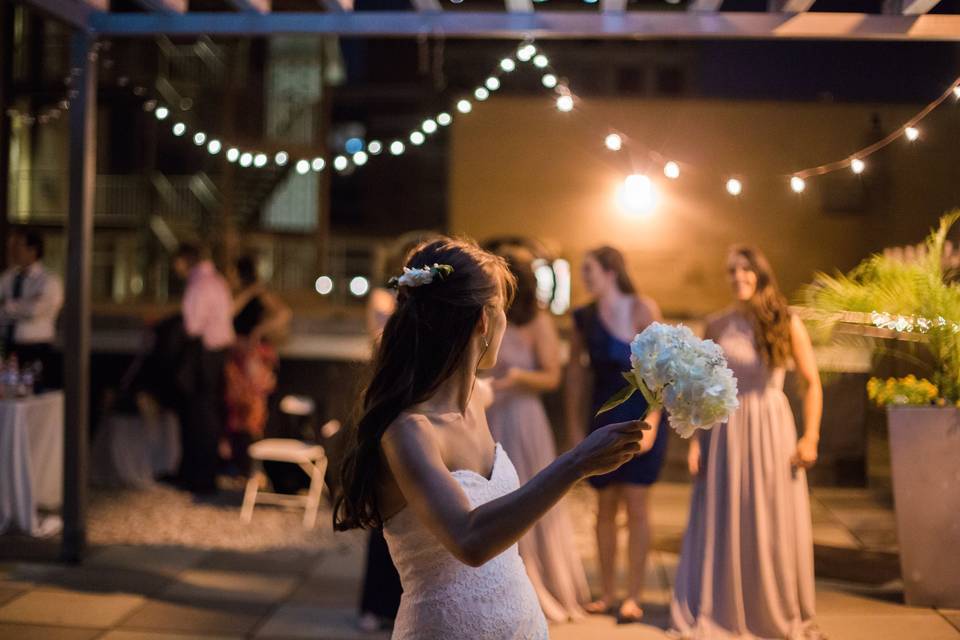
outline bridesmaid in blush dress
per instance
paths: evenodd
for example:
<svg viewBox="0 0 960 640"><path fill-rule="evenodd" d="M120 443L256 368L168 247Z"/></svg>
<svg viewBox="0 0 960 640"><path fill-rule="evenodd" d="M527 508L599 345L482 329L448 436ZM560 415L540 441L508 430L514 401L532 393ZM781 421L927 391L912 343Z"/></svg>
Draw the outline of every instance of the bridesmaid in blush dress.
<svg viewBox="0 0 960 640"><path fill-rule="evenodd" d="M771 639L810 640L823 637L813 622L815 597L810 506L805 470L816 462L822 406L822 389L809 336L799 317L791 315L766 258L756 249L738 246L728 256L728 276L737 300L731 308L709 318L705 335L721 346L738 380L740 407L723 423L691 440L688 462L695 481L690 514L676 578L672 610L673 625L686 639ZM792 362L805 383L803 436L798 439L795 421L783 389L785 367Z"/></svg>
<svg viewBox="0 0 960 640"><path fill-rule="evenodd" d="M494 439L499 442L514 463L521 483L525 483L555 460L557 454L553 433L539 394L558 389L561 379L559 339L552 317L538 305L532 253L522 247L510 247L500 251L517 280L516 298L507 313L508 322L498 362L492 371L495 400L487 410L487 420ZM552 623L581 619L585 615L580 605L589 599L589 590L583 565L577 553L573 528L565 504L561 502L547 513L519 540L519 552L545 615Z"/></svg>

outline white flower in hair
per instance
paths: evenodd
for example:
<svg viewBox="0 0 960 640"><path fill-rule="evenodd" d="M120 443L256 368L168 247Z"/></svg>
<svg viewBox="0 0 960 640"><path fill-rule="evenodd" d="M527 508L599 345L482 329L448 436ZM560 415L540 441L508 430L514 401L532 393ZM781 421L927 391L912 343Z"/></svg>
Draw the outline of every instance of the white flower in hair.
<svg viewBox="0 0 960 640"><path fill-rule="evenodd" d="M453 267L447 265L435 264L431 266L425 266L418 268L412 268L404 267L402 276L392 278L389 284L395 287L405 286L413 288L432 283L436 278L443 279L453 272Z"/></svg>

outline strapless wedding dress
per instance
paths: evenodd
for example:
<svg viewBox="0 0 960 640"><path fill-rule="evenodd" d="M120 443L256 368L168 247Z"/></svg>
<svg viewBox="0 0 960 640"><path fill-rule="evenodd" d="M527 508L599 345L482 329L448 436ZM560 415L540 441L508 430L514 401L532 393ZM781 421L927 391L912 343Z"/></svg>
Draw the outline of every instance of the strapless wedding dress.
<svg viewBox="0 0 960 640"><path fill-rule="evenodd" d="M476 569L456 559L417 518L411 509L405 508L384 524L384 535L401 578L403 593L392 636L393 640L504 640L509 639L538 640L548 638L546 621L515 545ZM460 470L451 473L475 507L496 499L518 488L519 482L515 468L501 446L497 443L493 468L489 479L472 471Z"/></svg>

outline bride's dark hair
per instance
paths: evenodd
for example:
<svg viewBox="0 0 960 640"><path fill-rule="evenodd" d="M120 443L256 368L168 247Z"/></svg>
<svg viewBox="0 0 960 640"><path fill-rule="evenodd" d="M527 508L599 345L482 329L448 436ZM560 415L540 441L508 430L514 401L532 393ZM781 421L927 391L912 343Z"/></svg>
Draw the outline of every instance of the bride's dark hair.
<svg viewBox="0 0 960 640"><path fill-rule="evenodd" d="M467 241L439 237L414 249L406 261L406 267L415 268L437 264L452 266L452 272L420 287L399 287L396 309L387 322L374 358L372 378L362 395L359 419L349 432L340 475L340 491L334 503L333 522L335 530L342 531L357 528L377 528L383 525L377 501L383 462L380 445L383 433L403 411L427 399L465 363L471 339L486 307L502 304L508 306L513 294L514 281L504 261Z"/></svg>

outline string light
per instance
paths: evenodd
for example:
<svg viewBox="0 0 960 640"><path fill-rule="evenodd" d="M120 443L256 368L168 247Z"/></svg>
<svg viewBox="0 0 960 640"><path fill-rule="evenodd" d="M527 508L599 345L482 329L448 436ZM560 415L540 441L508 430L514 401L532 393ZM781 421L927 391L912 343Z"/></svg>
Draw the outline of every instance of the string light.
<svg viewBox="0 0 960 640"><path fill-rule="evenodd" d="M193 141L196 146L201 146L205 143L206 139L206 134L203 132L197 132L193 137Z"/></svg>
<svg viewBox="0 0 960 640"><path fill-rule="evenodd" d="M312 171L318 172L322 171L326 167L326 163L324 159L320 157L315 157L310 164L310 168L314 170Z"/></svg>
<svg viewBox="0 0 960 640"><path fill-rule="evenodd" d="M904 134L908 141L913 142L917 140L920 136L920 132L918 128L911 126L905 127Z"/></svg>
<svg viewBox="0 0 960 640"><path fill-rule="evenodd" d="M572 96L568 95L562 95L557 98L556 102L556 106L559 111L564 112L571 112L574 106L574 102Z"/></svg>
<svg viewBox="0 0 960 640"><path fill-rule="evenodd" d="M164 106L160 106L156 108L154 113L156 118L161 121L167 118L169 114L169 109Z"/></svg>
<svg viewBox="0 0 960 640"><path fill-rule="evenodd" d="M370 154L375 156L381 154L383 147L382 143L378 140L372 140L368 145L368 151Z"/></svg>
<svg viewBox="0 0 960 640"><path fill-rule="evenodd" d="M474 97L479 101L484 101L490 96L489 92L486 88L480 87L474 91Z"/></svg>
<svg viewBox="0 0 960 640"><path fill-rule="evenodd" d="M517 57L520 61L524 62L528 62L536 53L536 47L532 44L528 43L520 47L517 52Z"/></svg>
<svg viewBox="0 0 960 640"><path fill-rule="evenodd" d="M503 58L500 63L500 68L505 72L510 73L516 69L516 64L512 58Z"/></svg>
<svg viewBox="0 0 960 640"><path fill-rule="evenodd" d="M315 289L317 293L324 296L329 295L333 291L334 283L331 277L323 275L317 278L315 282Z"/></svg>
<svg viewBox="0 0 960 640"><path fill-rule="evenodd" d="M397 140L392 142L390 146L390 151L393 156L398 156L404 153L405 149L405 145L401 141Z"/></svg>
<svg viewBox="0 0 960 640"><path fill-rule="evenodd" d="M614 151L619 151L622 147L622 140L621 136L615 133L610 133L605 139L605 145L609 150Z"/></svg>
<svg viewBox="0 0 960 640"><path fill-rule="evenodd" d="M457 104L457 109L460 113L465 114L470 113L472 109L472 105L469 101L465 99L461 99Z"/></svg>
<svg viewBox="0 0 960 640"><path fill-rule="evenodd" d="M419 131L415 131L410 134L409 139L411 143L417 146L421 145L425 142L426 138L425 138L424 134Z"/></svg>
<svg viewBox="0 0 960 640"><path fill-rule="evenodd" d="M543 54L539 54L533 58L533 64L538 68L543 69L549 66L549 61L547 57Z"/></svg>
<svg viewBox="0 0 960 640"><path fill-rule="evenodd" d="M352 278L349 284L350 293L357 297L361 297L367 294L369 290L369 281L365 278L361 276L357 276Z"/></svg>
<svg viewBox="0 0 960 640"><path fill-rule="evenodd" d="M866 166L864 161L858 158L853 158L850 164L850 167L854 174L858 175L863 173Z"/></svg>
<svg viewBox="0 0 960 640"><path fill-rule="evenodd" d="M172 127L172 131L175 136L179 137L183 135L186 131L186 126L183 122L178 122Z"/></svg>
<svg viewBox="0 0 960 640"><path fill-rule="evenodd" d="M657 195L653 183L645 174L633 174L626 177L623 184L618 191L618 200L621 206L627 211L634 214L648 215L652 213L657 203Z"/></svg>
<svg viewBox="0 0 960 640"><path fill-rule="evenodd" d="M295 169L299 175L303 175L307 174L310 169L310 163L306 160L302 159L296 162Z"/></svg>
<svg viewBox="0 0 960 640"><path fill-rule="evenodd" d="M801 193L805 190L806 186L805 180L797 176L793 176L790 180L790 186L793 192L797 193Z"/></svg>
<svg viewBox="0 0 960 640"><path fill-rule="evenodd" d="M452 117L449 113L443 112L437 116L437 121L440 125L445 127L450 125L452 121Z"/></svg>
<svg viewBox="0 0 960 640"><path fill-rule="evenodd" d="M339 155L334 158L333 165L335 170L341 172L347 169L349 162L347 158L343 155Z"/></svg>
<svg viewBox="0 0 960 640"><path fill-rule="evenodd" d="M368 159L367 153L363 151L359 151L354 153L352 157L354 163L358 166L362 166L366 164Z"/></svg>
<svg viewBox="0 0 960 640"><path fill-rule="evenodd" d="M680 168L679 164L673 161L668 161L664 166L663 173L668 179L675 180L680 177Z"/></svg>
<svg viewBox="0 0 960 640"><path fill-rule="evenodd" d="M254 156L254 166L258 168L262 168L266 165L268 161L268 157L264 153L259 153Z"/></svg>
<svg viewBox="0 0 960 640"><path fill-rule="evenodd" d="M240 153L238 149L234 147L227 150L226 156L229 162L233 163L237 161L240 156Z"/></svg>
<svg viewBox="0 0 960 640"><path fill-rule="evenodd" d="M240 165L245 168L251 166L253 160L253 156L250 152L245 152L241 154L239 161Z"/></svg>
<svg viewBox="0 0 960 640"><path fill-rule="evenodd" d="M285 166L289 160L289 156L286 151L281 151L276 153L274 159L275 164L281 167Z"/></svg>
<svg viewBox="0 0 960 640"><path fill-rule="evenodd" d="M739 196L742 192L742 182L735 178L730 178L726 183L726 189L729 194L734 197Z"/></svg>
<svg viewBox="0 0 960 640"><path fill-rule="evenodd" d="M426 119L422 124L421 128L425 134L432 134L437 131L438 127L437 123L432 119Z"/></svg>
<svg viewBox="0 0 960 640"><path fill-rule="evenodd" d="M501 85L500 81L497 77L491 76L485 82L486 88L490 91L495 91L499 89Z"/></svg>
<svg viewBox="0 0 960 640"><path fill-rule="evenodd" d="M958 84L953 87L952 91L954 95L955 98L960 99L960 84Z"/></svg>
<svg viewBox="0 0 960 640"><path fill-rule="evenodd" d="M222 147L220 140L212 139L207 145L207 150L211 155L215 155L219 153Z"/></svg>
<svg viewBox="0 0 960 640"><path fill-rule="evenodd" d="M558 80L556 76L552 73L548 73L543 75L541 81L544 87L551 89L557 86Z"/></svg>

